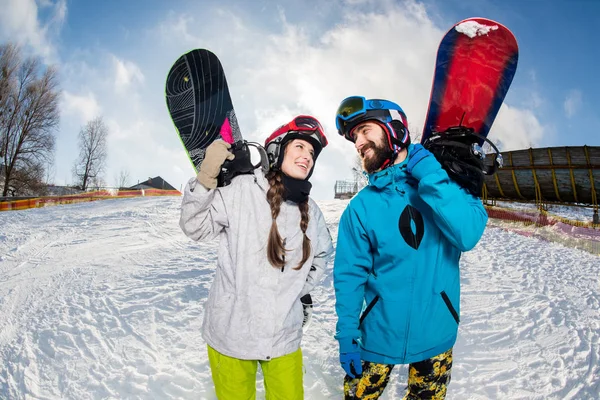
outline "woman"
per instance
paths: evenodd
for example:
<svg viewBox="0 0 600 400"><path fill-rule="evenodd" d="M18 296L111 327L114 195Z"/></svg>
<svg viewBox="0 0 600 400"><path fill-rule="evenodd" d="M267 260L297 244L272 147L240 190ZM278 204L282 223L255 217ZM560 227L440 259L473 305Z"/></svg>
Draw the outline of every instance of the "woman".
<svg viewBox="0 0 600 400"><path fill-rule="evenodd" d="M255 399L256 370L259 362L263 372L267 399L303 399L303 376L301 346L303 310L300 298L309 293L321 278L333 249L330 235L321 211L309 196L311 185L308 181L318 156L327 143L321 124L313 117L299 116L274 132L265 142L271 168L266 176L259 168L253 174L239 175L227 186L217 188L217 177L224 161L234 157L225 141L215 141L208 147L197 178L190 180L185 190L182 206L180 225L188 237L199 241L210 240L218 236L220 240L216 273L205 307L202 335L206 341L213 380L218 399Z"/></svg>

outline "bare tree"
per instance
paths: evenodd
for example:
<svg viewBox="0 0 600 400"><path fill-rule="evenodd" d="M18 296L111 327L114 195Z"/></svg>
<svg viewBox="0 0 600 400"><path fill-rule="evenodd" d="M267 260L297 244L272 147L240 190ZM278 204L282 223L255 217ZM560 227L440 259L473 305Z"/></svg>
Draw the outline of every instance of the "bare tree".
<svg viewBox="0 0 600 400"><path fill-rule="evenodd" d="M56 173L56 167L54 163L54 159L50 159L46 164L44 174L44 181L46 185L49 185L54 184Z"/></svg>
<svg viewBox="0 0 600 400"><path fill-rule="evenodd" d="M123 169L122 168L118 175L115 176L116 187L120 189L125 188L129 185L130 177L129 171Z"/></svg>
<svg viewBox="0 0 600 400"><path fill-rule="evenodd" d="M421 141L422 133L422 129L421 127L409 124L409 130L411 138L411 142L414 143L418 143Z"/></svg>
<svg viewBox="0 0 600 400"><path fill-rule="evenodd" d="M79 144L79 156L73 167L73 174L79 188L85 191L93 182L97 187L100 180L100 176L104 171L107 154L107 146L106 142L108 133L108 129L101 117L97 117L90 121L80 130L78 138Z"/></svg>
<svg viewBox="0 0 600 400"><path fill-rule="evenodd" d="M19 48L9 43L0 46L0 153L4 178L2 196L24 194L33 194L41 186L44 176L44 166L53 160L55 141L55 131L59 122L59 111L58 106L59 94L56 71L52 66L43 71L39 58L28 58L22 62Z"/></svg>
<svg viewBox="0 0 600 400"><path fill-rule="evenodd" d="M12 111L11 104L9 101L12 92L15 86L15 76L19 61L17 47L10 43L0 46L0 127L4 128L4 127L8 120L8 116ZM4 153L6 145L6 139L3 129L0 135L0 157L4 158Z"/></svg>
<svg viewBox="0 0 600 400"><path fill-rule="evenodd" d="M41 164L35 164L26 169L28 170L18 169L13 171L11 181L11 186L6 193L12 196L23 195L25 196L30 195L43 196L47 194L47 187L44 181L44 166Z"/></svg>
<svg viewBox="0 0 600 400"><path fill-rule="evenodd" d="M359 189L363 187L368 183L368 179L366 175L365 174L360 156L357 154L355 157L354 164L352 168L353 176L355 182L361 187L357 188Z"/></svg>
<svg viewBox="0 0 600 400"><path fill-rule="evenodd" d="M95 176L97 177L90 178L88 188L92 188L92 189L97 191L101 189L106 187L106 183L102 177L100 176Z"/></svg>

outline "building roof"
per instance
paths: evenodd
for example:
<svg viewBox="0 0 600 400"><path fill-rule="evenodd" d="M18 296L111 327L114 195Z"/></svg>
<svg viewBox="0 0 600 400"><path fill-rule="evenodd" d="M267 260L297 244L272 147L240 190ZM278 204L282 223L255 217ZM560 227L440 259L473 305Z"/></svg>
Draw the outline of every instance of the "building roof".
<svg viewBox="0 0 600 400"><path fill-rule="evenodd" d="M146 181L137 184L129 188L134 190L141 189L147 189L151 188L163 190L177 190L171 185L159 176L152 178L150 178Z"/></svg>

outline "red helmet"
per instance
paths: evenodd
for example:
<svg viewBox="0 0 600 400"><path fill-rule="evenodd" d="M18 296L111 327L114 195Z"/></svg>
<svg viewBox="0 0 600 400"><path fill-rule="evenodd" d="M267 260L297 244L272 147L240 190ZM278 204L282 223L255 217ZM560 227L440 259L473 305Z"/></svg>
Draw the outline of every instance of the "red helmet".
<svg viewBox="0 0 600 400"><path fill-rule="evenodd" d="M315 161L323 148L327 146L328 142L321 124L317 119L311 116L301 115L296 117L290 122L280 127L271 134L265 141L265 148L268 155L270 168L280 168L283 161L284 149L286 144L294 139L299 139L307 141L312 144L314 151L314 159Z"/></svg>

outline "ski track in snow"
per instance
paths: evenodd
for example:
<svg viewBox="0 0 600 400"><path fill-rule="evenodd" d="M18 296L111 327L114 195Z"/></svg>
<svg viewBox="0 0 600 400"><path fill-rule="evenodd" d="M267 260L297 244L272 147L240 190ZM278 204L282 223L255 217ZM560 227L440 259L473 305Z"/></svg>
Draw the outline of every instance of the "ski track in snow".
<svg viewBox="0 0 600 400"><path fill-rule="evenodd" d="M0 213L0 399L215 399L205 345L201 337L202 307L211 284L216 258L217 243L198 244L185 237L178 225L180 198L144 198L113 200L4 213ZM477 247L461 257L462 294L460 335L454 350L454 366L447 399L598 399L600 395L600 260L589 253L526 237L502 229L489 227ZM341 399L342 370L339 366L335 327L333 280L330 272L312 294L315 301L313 320L303 339L305 399ZM382 399L401 399L406 386L407 366L397 366ZM335 242L338 222L347 201L319 202ZM264 399L264 389L259 372L258 399Z"/></svg>

